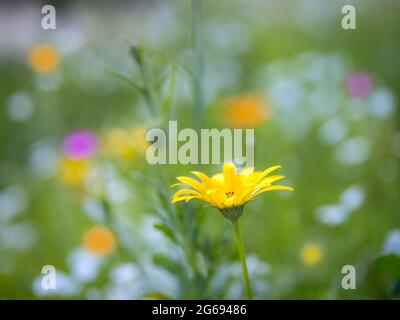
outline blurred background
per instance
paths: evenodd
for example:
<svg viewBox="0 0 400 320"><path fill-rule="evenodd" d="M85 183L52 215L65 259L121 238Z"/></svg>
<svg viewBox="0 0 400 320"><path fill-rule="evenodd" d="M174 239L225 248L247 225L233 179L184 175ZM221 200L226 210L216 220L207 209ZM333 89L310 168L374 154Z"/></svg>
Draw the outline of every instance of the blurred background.
<svg viewBox="0 0 400 320"><path fill-rule="evenodd" d="M0 9L0 299L82 298L86 299L244 298L240 266L230 225L218 211L201 203L171 205L172 191L169 187L178 175L187 175L194 168L187 165L148 165L145 158L146 147L145 132L150 127L165 127L168 120L178 120L178 128L196 127L191 84L192 56L192 2L182 1L51 1L56 10L56 30L42 30L42 1L1 1ZM372 1L202 0L202 20L204 63L204 128L255 128L255 167L259 170L281 163L286 185L296 188L294 193L268 193L248 205L241 220L251 278L257 299L394 299L400 295L400 212L399 183L400 133L399 109L400 75L399 70L400 2L393 0ZM341 28L342 6L351 3L356 9L356 31ZM353 265L356 269L356 290L344 290L341 286L343 265ZM45 290L42 285L42 267L52 265L57 273L56 289ZM146 70L129 54L131 45L140 46ZM199 169L209 175L220 171L220 165L201 165ZM150 82L154 99L143 94L143 86Z"/></svg>

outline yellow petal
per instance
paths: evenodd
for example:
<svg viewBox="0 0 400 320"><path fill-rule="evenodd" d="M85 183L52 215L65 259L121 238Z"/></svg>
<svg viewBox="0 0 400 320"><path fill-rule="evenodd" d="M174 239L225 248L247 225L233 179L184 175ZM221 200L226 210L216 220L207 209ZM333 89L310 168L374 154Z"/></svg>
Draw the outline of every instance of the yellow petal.
<svg viewBox="0 0 400 320"><path fill-rule="evenodd" d="M234 197L230 197L229 199L228 197L224 203L224 207L233 207L234 205Z"/></svg>
<svg viewBox="0 0 400 320"><path fill-rule="evenodd" d="M232 192L235 190L237 178L237 174L235 165L232 163L224 163L223 169L224 183L225 190L228 192Z"/></svg>
<svg viewBox="0 0 400 320"><path fill-rule="evenodd" d="M252 184L248 184L250 185L242 186L242 188L240 190L235 193L235 205L241 205L245 204L247 196L251 194L254 190L254 185Z"/></svg>
<svg viewBox="0 0 400 320"><path fill-rule="evenodd" d="M244 169L240 172L240 176L248 176L250 175L254 172L254 168L253 167L249 167Z"/></svg>
<svg viewBox="0 0 400 320"><path fill-rule="evenodd" d="M200 193L199 192L192 189L180 189L182 190L178 190L174 195L174 197L178 197L184 195L200 195Z"/></svg>
<svg viewBox="0 0 400 320"><path fill-rule="evenodd" d="M285 178L285 176L281 175L274 175L265 178L256 185L256 188L263 188L269 186L273 183L280 180Z"/></svg>
<svg viewBox="0 0 400 320"><path fill-rule="evenodd" d="M172 200L172 203L175 203L180 201L184 201L188 202L190 200L195 198L199 198L199 196L180 196L182 197L177 197Z"/></svg>
<svg viewBox="0 0 400 320"><path fill-rule="evenodd" d="M214 175L213 174L212 178L214 181L221 185L224 183L224 177L222 173L219 173Z"/></svg>
<svg viewBox="0 0 400 320"><path fill-rule="evenodd" d="M180 182L178 183L177 183L170 185L170 189L171 188L179 186L184 186L186 185Z"/></svg>
<svg viewBox="0 0 400 320"><path fill-rule="evenodd" d="M206 202L207 201L211 204L216 207L222 207L227 198L226 193L219 189L208 190L206 197L205 195Z"/></svg>
<svg viewBox="0 0 400 320"><path fill-rule="evenodd" d="M258 190L250 194L247 200L246 198L246 201L248 201L252 199L262 193L270 191L282 190L283 191L294 191L294 189L290 187L278 185L274 185L276 186L271 186L264 188Z"/></svg>
<svg viewBox="0 0 400 320"><path fill-rule="evenodd" d="M259 182L270 173L280 168L282 168L282 166L278 165L277 166L273 166L268 168L261 173L257 178L256 182Z"/></svg>
<svg viewBox="0 0 400 320"><path fill-rule="evenodd" d="M210 177L205 174L201 172L195 171L190 172L195 175L197 177L204 183L207 188L212 188L214 186L214 182Z"/></svg>
<svg viewBox="0 0 400 320"><path fill-rule="evenodd" d="M177 180L193 188L198 191L204 191L204 185L198 181L192 178L188 177L180 176L182 177L177 177Z"/></svg>

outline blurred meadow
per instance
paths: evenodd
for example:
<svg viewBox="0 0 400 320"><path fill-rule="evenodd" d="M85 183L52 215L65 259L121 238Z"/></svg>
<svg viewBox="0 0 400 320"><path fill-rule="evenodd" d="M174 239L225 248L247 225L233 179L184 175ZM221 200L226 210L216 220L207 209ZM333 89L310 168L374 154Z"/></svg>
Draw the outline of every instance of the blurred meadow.
<svg viewBox="0 0 400 320"><path fill-rule="evenodd" d="M174 179L196 169L210 175L221 171L222 165L149 165L146 160L147 143L145 137L148 128L167 127L168 120L177 120L179 128L196 128L201 120L195 109L192 89L193 57L191 0L147 1L53 1L57 13L56 30L42 30L42 1L0 2L0 299L245 299L240 263L231 227L217 210L195 200L185 203L171 204ZM277 164L283 165L284 184L295 187L295 192L270 191L248 205L240 220L254 295L256 299L395 299L400 297L400 204L399 192L400 124L399 118L400 80L400 2L395 0L331 1L305 0L203 0L201 27L203 36L204 72L202 86L204 109L202 128L255 128L255 167L258 171ZM353 4L357 11L357 30L343 30L341 9L344 4ZM47 265L55 266L58 286L52 291L41 287L42 268ZM344 290L341 285L345 264L356 267L356 290Z"/></svg>

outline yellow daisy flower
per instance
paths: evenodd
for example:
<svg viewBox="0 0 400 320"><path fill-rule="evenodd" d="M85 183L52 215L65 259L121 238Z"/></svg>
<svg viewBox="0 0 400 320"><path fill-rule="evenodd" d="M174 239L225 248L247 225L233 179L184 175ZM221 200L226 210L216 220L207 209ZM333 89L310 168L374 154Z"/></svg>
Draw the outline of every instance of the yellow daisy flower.
<svg viewBox="0 0 400 320"><path fill-rule="evenodd" d="M284 178L284 175L275 175L267 176L272 172L282 167L280 166L273 166L263 171L254 171L254 168L247 168L243 170L238 174L235 165L231 163L225 163L223 167L223 172L214 175L210 177L203 173L196 171L190 172L199 179L181 176L176 179L180 182L171 186L181 186L185 187L174 194L172 202L175 203L179 201L188 201L194 199L200 199L206 201L212 206L219 209L224 216L231 220L237 220L241 215L243 211L243 206L260 194L268 191L279 190L293 191L293 188L280 185L273 185L273 183Z"/></svg>
<svg viewBox="0 0 400 320"><path fill-rule="evenodd" d="M210 177L203 173L196 171L190 172L199 179L181 176L176 179L180 182L171 186L181 186L185 187L174 194L172 202L187 201L194 199L200 199L206 201L212 206L219 209L223 216L231 221L235 235L243 272L244 281L248 298L252 299L253 295L248 271L245 251L238 220L243 212L244 205L260 194L268 191L279 190L293 191L293 188L280 185L273 185L273 183L284 178L282 175L268 175L282 166L273 166L263 171L254 171L254 168L247 168L243 170L238 174L234 163L225 163L223 167L223 172L214 175Z"/></svg>

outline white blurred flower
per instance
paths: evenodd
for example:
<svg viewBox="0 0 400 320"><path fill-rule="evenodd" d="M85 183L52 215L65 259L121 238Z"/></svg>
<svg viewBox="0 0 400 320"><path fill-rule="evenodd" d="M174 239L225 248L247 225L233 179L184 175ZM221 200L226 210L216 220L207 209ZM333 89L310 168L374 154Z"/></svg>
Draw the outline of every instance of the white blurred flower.
<svg viewBox="0 0 400 320"><path fill-rule="evenodd" d="M400 255L400 229L395 229L391 231L390 231L387 236L385 242L383 251L385 255L386 254L394 253L395 254Z"/></svg>
<svg viewBox="0 0 400 320"><path fill-rule="evenodd" d="M23 211L28 207L29 203L28 195L25 190L20 187L16 186L9 186L0 191L0 221L3 222L11 220L15 216Z"/></svg>
<svg viewBox="0 0 400 320"><path fill-rule="evenodd" d="M288 137L296 141L303 139L306 134L307 134L309 130L311 125L311 121L309 117L306 113L302 112L291 112L282 112L279 116L279 121L283 130L284 130ZM288 123L292 124L289 126L286 124Z"/></svg>
<svg viewBox="0 0 400 320"><path fill-rule="evenodd" d="M358 209L362 204L364 200L365 196L365 195L364 191L362 187L358 185L352 185L342 192L341 196L340 197L340 201L346 208L346 209L351 211L354 210Z"/></svg>
<svg viewBox="0 0 400 320"><path fill-rule="evenodd" d="M337 118L333 118L325 122L319 131L319 136L322 142L326 144L332 145L337 143L339 142L344 138L348 131L348 127L346 123L342 120Z"/></svg>
<svg viewBox="0 0 400 320"><path fill-rule="evenodd" d="M221 22L221 19L212 21L208 21L204 26L204 33L207 34L206 40L209 44L209 50L218 51L222 53L229 52L238 55L244 53L249 47L249 36L248 31L245 24L240 22L237 20L230 20L226 22ZM233 33L236 37L232 37Z"/></svg>
<svg viewBox="0 0 400 320"><path fill-rule="evenodd" d="M57 46L63 54L70 54L75 52L82 48L85 44L86 38L84 30L81 28L79 18L74 20L74 17L78 15L74 13L69 16L70 20L61 20L63 21L58 20L57 22L61 22L62 27L58 28L54 35L53 39Z"/></svg>
<svg viewBox="0 0 400 320"><path fill-rule="evenodd" d="M100 290L96 288L88 288L86 291L86 299L91 300L101 300L102 298L102 294Z"/></svg>
<svg viewBox="0 0 400 320"><path fill-rule="evenodd" d="M268 96L270 96L273 103L277 108L288 111L294 109L298 107L302 104L305 93L303 88L298 80L293 77L285 77L281 76L276 79L274 79L268 88Z"/></svg>
<svg viewBox="0 0 400 320"><path fill-rule="evenodd" d="M83 207L84 211L88 217L94 221L99 222L104 222L105 218L105 212L103 207L101 203L97 200L93 198L87 198L89 199L85 199L83 203Z"/></svg>
<svg viewBox="0 0 400 320"><path fill-rule="evenodd" d="M56 270L56 285L55 289L47 289L47 290L42 287L42 280L45 275L41 275L36 278L33 283L32 287L33 291L38 297L55 296L63 296L67 297L71 296L75 296L79 294L81 290L81 285L74 279L70 276L60 271Z"/></svg>
<svg viewBox="0 0 400 320"><path fill-rule="evenodd" d="M177 14L176 10L174 7L167 5L160 5L152 8L152 13L146 16L144 21L142 25L144 29L143 35L144 34L146 38L146 43L150 43L161 47L165 46L172 45L183 35L184 26L182 25L182 21Z"/></svg>
<svg viewBox="0 0 400 320"><path fill-rule="evenodd" d="M239 299L243 297L244 293L241 264L238 260L234 262L224 263L219 266L212 280L212 287L215 292L219 292L225 288L228 292L225 298L232 299ZM265 278L270 273L270 267L267 263L260 261L256 255L250 255L246 257L247 261L249 276L252 284L255 297L265 297L268 291L269 287L268 283Z"/></svg>
<svg viewBox="0 0 400 320"><path fill-rule="evenodd" d="M236 60L224 58L222 59L216 59L210 62L207 67L205 71L204 89L206 96L206 102L209 104L213 102L220 93L228 89L236 86L238 81L241 77L241 73L240 64Z"/></svg>
<svg viewBox="0 0 400 320"><path fill-rule="evenodd" d="M35 78L35 82L38 89L44 91L53 91L58 90L61 86L63 81L63 77L60 71L61 70L57 70L53 72L48 74L49 73L43 74L37 74Z"/></svg>
<svg viewBox="0 0 400 320"><path fill-rule="evenodd" d="M341 204L333 204L329 205L326 205L319 207L315 210L315 215L317 219L318 220L323 223L330 225L337 225L344 222L348 218L349 212L346 206L345 206Z"/></svg>
<svg viewBox="0 0 400 320"><path fill-rule="evenodd" d="M322 223L334 226L342 223L346 221L349 217L351 212L357 209L361 206L364 201L365 193L362 187L358 185L351 185L342 192L339 198L338 203L321 206L315 209L314 214L316 219Z"/></svg>
<svg viewBox="0 0 400 320"><path fill-rule="evenodd" d="M303 31L313 34L325 34L330 32L329 27L332 26L336 18L334 12L336 12L334 2L330 2L322 3L317 0L302 0L300 1L296 1L288 13L291 17L291 19L295 25ZM318 26L317 28L314 26Z"/></svg>
<svg viewBox="0 0 400 320"><path fill-rule="evenodd" d="M363 118L368 114L368 110L363 100L358 98L350 98L347 102L345 106L345 111L344 109L345 114L349 119L354 120L358 120Z"/></svg>
<svg viewBox="0 0 400 320"><path fill-rule="evenodd" d="M29 156L29 165L32 170L36 175L46 178L54 175L56 171L59 158L59 154L57 148L51 138L44 138L32 144L31 150Z"/></svg>
<svg viewBox="0 0 400 320"><path fill-rule="evenodd" d="M335 157L338 162L344 165L353 165L360 164L366 161L370 155L371 143L367 138L359 136L360 137L355 137L344 141L336 148L335 153Z"/></svg>
<svg viewBox="0 0 400 320"><path fill-rule="evenodd" d="M336 91L334 91L330 88L326 88L326 85L319 83L315 90L308 95L306 103L309 107L305 112L311 117L318 119L325 119L334 118L337 113L339 113L339 98Z"/></svg>
<svg viewBox="0 0 400 320"><path fill-rule="evenodd" d="M146 253L150 258L154 252L162 253L166 253L173 258L179 259L180 253L179 249L166 238L167 237L154 227L155 223L156 225L160 221L152 217L145 217L142 221L140 225L137 226L138 235L138 239L146 246Z"/></svg>
<svg viewBox="0 0 400 320"><path fill-rule="evenodd" d="M171 273L160 267L153 264L154 263L150 263L145 265L145 271L150 282L149 284L150 290L166 294L168 296L173 297L177 297L179 292L179 284L177 279Z"/></svg>
<svg viewBox="0 0 400 320"><path fill-rule="evenodd" d="M21 122L28 120L31 118L34 112L34 103L32 97L26 92L21 91L15 93L10 96L7 102L6 108L7 112L9 118L14 121Z"/></svg>
<svg viewBox="0 0 400 320"><path fill-rule="evenodd" d="M270 271L270 266L266 263L261 261L256 255L252 254L248 256L247 257L247 263L248 267L249 275L255 277L259 277L268 275Z"/></svg>
<svg viewBox="0 0 400 320"><path fill-rule="evenodd" d="M106 288L106 291L107 299L112 300L136 300L142 298L145 292L144 291L140 282L135 283L137 284L128 284L116 286L115 285L111 285Z"/></svg>
<svg viewBox="0 0 400 320"><path fill-rule="evenodd" d="M111 281L106 289L107 297L108 299L115 300L140 299L144 295L145 291L145 287L144 278L139 269L135 264L131 263L123 263L116 266L110 270L109 275Z"/></svg>
<svg viewBox="0 0 400 320"><path fill-rule="evenodd" d="M34 228L27 222L23 222L25 223L21 223L5 226L7 227L0 227L0 243L2 243L3 247L17 251L25 251L31 249L35 244L37 240L37 235Z"/></svg>
<svg viewBox="0 0 400 320"><path fill-rule="evenodd" d="M390 116L394 112L395 106L395 100L393 94L389 90L385 89L379 89L372 92L370 98L369 104L370 112L375 116L379 118L386 118Z"/></svg>
<svg viewBox="0 0 400 320"><path fill-rule="evenodd" d="M116 204L122 203L128 200L131 195L127 183L121 179L116 170L112 165L105 165L99 169L99 174L101 174L103 178L105 183L104 182L105 193L108 199L111 203Z"/></svg>
<svg viewBox="0 0 400 320"><path fill-rule="evenodd" d="M71 271L72 276L76 279L81 282L89 282L94 280L98 275L100 269L105 258L101 256L96 256L91 254L87 251L83 249L79 248L72 252L68 258L68 264Z"/></svg>
<svg viewBox="0 0 400 320"><path fill-rule="evenodd" d="M123 284L128 282L132 282L138 279L140 279L140 271L138 267L134 264L132 263L123 263L116 266L110 271L110 275L109 275L112 282L112 283L117 284Z"/></svg>

